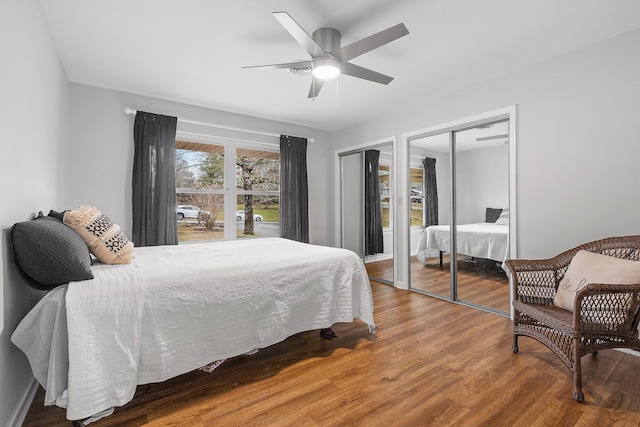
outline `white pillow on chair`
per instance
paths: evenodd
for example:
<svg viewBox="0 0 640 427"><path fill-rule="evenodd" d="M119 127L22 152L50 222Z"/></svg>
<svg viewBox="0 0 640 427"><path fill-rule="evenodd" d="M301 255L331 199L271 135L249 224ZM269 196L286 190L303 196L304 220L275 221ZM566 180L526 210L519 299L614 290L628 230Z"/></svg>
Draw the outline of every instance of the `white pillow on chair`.
<svg viewBox="0 0 640 427"><path fill-rule="evenodd" d="M576 294L588 284L633 284L640 283L640 261L625 260L610 256L590 252L581 249L573 258L564 276L559 285L554 301L554 305L569 311L573 311Z"/></svg>

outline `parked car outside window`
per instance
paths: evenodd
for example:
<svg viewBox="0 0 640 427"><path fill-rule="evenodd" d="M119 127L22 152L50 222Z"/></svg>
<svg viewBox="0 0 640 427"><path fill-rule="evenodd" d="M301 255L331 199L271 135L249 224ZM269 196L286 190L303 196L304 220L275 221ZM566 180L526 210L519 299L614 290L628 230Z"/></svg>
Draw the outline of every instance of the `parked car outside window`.
<svg viewBox="0 0 640 427"><path fill-rule="evenodd" d="M245 212L244 210L240 210L236 212L236 220L239 221L244 221L245 219ZM263 217L261 215L257 214L253 214L253 218L255 222L259 222L263 221Z"/></svg>
<svg viewBox="0 0 640 427"><path fill-rule="evenodd" d="M185 218L198 218L198 215L201 211L201 209L196 206L190 205L179 205L177 208L177 220L181 220Z"/></svg>

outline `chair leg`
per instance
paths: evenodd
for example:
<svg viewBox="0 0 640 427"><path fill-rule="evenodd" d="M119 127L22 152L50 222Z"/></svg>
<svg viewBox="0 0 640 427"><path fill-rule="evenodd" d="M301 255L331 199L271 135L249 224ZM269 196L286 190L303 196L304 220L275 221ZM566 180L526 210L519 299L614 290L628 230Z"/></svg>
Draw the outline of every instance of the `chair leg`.
<svg viewBox="0 0 640 427"><path fill-rule="evenodd" d="M519 312L518 312L514 310L514 316L512 321L513 325L512 340L512 352L517 354L519 350L518 347L518 336L515 331L518 325L518 320Z"/></svg>
<svg viewBox="0 0 640 427"><path fill-rule="evenodd" d="M580 403L584 403L584 395L582 391L581 378L581 373L577 372L574 372L574 389L573 396L574 400L575 400Z"/></svg>
<svg viewBox="0 0 640 427"><path fill-rule="evenodd" d="M574 363L574 371L573 373L574 385L573 399L582 404L584 401L584 395L582 391L581 365L581 361L579 347L580 339L576 338L574 341L574 349L573 353Z"/></svg>

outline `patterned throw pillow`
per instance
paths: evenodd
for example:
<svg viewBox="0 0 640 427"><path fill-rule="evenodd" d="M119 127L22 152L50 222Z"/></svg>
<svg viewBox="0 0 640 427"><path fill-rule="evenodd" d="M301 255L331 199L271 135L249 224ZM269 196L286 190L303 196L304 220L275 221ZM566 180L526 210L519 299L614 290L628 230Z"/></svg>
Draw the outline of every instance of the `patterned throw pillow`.
<svg viewBox="0 0 640 427"><path fill-rule="evenodd" d="M64 223L76 231L82 237L89 247L90 252L101 262L107 264L129 264L133 258L134 247L118 226L96 208L88 205L82 205L77 210L64 212Z"/></svg>

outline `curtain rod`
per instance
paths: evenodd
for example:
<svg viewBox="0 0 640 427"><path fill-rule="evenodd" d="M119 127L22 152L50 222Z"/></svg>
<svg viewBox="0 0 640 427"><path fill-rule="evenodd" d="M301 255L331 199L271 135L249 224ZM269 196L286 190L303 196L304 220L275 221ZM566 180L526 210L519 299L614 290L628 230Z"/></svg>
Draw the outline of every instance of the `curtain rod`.
<svg viewBox="0 0 640 427"><path fill-rule="evenodd" d="M258 131L252 130L219 125L197 121L190 120L179 118L177 118L178 121L183 123L199 125L210 127L218 128L228 130L267 136L276 137L278 138L282 135L278 134ZM135 115L138 111L134 109L129 107L124 108L124 113L131 115ZM306 138L310 143L314 143L314 138Z"/></svg>

